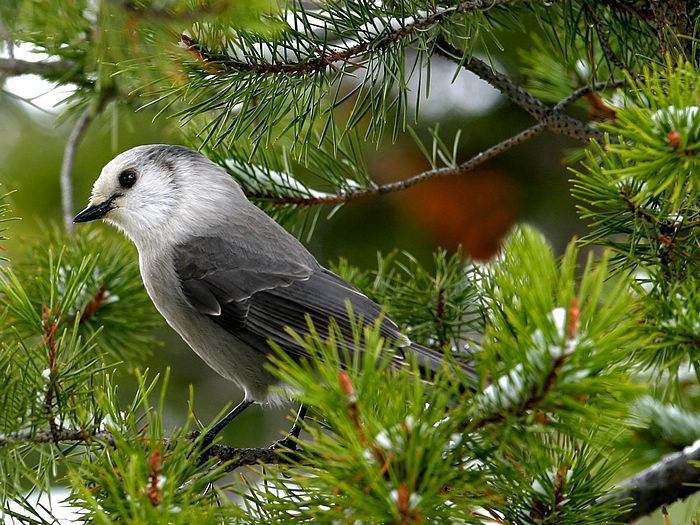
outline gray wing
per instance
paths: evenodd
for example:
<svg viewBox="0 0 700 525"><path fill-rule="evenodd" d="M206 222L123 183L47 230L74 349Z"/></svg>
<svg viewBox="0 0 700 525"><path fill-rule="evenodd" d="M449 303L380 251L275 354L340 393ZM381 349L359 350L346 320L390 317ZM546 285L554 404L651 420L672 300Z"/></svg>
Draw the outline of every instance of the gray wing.
<svg viewBox="0 0 700 525"><path fill-rule="evenodd" d="M219 237L198 237L176 247L174 261L184 295L196 311L209 317L220 326L255 348L267 352L270 339L292 354L299 357L304 351L287 332L286 326L301 334L308 334L307 315L311 319L320 336L325 339L329 334L329 323L334 319L349 348L353 351L352 323L349 318L346 302L350 303L354 316L363 318L365 323L374 323L381 314L380 307L341 278L322 267L300 246L275 246L273 252L261 245L257 253L234 248L231 242ZM382 335L396 343L405 345L407 341L393 321L384 318L381 330ZM279 239L282 243L291 241Z"/></svg>

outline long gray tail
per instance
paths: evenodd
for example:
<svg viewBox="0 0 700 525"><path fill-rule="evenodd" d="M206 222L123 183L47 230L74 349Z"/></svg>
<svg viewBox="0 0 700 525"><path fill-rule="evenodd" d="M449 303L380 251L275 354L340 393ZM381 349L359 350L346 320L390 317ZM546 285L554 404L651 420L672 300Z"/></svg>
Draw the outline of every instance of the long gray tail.
<svg viewBox="0 0 700 525"><path fill-rule="evenodd" d="M425 376L429 377L443 369L445 361L444 357L442 353L433 349L412 342L406 349L411 351L415 355L418 365ZM466 375L471 387L476 384L477 376L475 369L469 364L454 360L455 365L459 366L460 370Z"/></svg>

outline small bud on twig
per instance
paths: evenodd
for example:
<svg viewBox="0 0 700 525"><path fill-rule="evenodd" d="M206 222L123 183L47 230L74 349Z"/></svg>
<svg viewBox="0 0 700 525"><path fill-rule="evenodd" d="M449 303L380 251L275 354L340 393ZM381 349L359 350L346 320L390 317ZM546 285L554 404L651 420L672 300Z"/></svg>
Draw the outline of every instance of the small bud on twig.
<svg viewBox="0 0 700 525"><path fill-rule="evenodd" d="M669 144L672 148L675 151L679 149L681 145L681 140L682 138L680 133L676 130L673 130L668 133L667 138Z"/></svg>
<svg viewBox="0 0 700 525"><path fill-rule="evenodd" d="M578 328L580 316L580 309L577 297L574 296L571 301L568 308L567 317L567 338L571 340L575 338L578 332Z"/></svg>

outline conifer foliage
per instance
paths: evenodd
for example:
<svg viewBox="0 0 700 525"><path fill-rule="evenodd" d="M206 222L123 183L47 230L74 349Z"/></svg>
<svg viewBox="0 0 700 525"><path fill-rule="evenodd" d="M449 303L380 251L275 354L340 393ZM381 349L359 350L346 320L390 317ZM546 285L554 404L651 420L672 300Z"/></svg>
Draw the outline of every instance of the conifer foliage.
<svg viewBox="0 0 700 525"><path fill-rule="evenodd" d="M162 415L169 379L141 369L141 357L157 345L153 330L162 322L141 287L134 250L87 229L76 234L55 228L40 245L27 247L0 265L0 516L23 523L53 523L57 489L83 523L558 523L625 523L697 491L700 429L700 60L697 3L683 0L434 0L240 2L233 0L19 0L0 4L4 58L0 58L0 78L31 73L74 88L64 118L77 121L67 145L61 181L65 217L72 213L71 169L77 144L94 118L111 108L152 113L156 123L177 123L185 143L204 152L237 179L249 197L304 240L313 236L318 221L333 221L337 208L405 189L437 177L464 176L487 161L539 135L567 137L574 152L562 161L588 235L572 241L558 258L541 233L526 225L512 229L493 262L476 264L461 252L438 251L428 266L407 252L379 255L376 269L359 268L343 259L332 268L381 304L414 341L445 352L445 368L427 381L414 364L391 366L393 347L357 318L353 344L365 350L351 356L338 330L325 340L309 324L310 335L293 334L309 356L298 362L276 349L273 370L311 412L293 446L241 449L219 442L203 448L195 415L166 431ZM427 143L416 130L436 57L481 77L533 123L468 159L459 136L449 143L435 130ZM416 140L431 168L392 183L375 182L365 162L365 150L405 136ZM49 56L41 62L16 59L11 51L21 43ZM0 234L12 234L7 194L0 201ZM474 364L478 378L463 377L457 360ZM505 50L511 54L508 72L496 60Z"/></svg>

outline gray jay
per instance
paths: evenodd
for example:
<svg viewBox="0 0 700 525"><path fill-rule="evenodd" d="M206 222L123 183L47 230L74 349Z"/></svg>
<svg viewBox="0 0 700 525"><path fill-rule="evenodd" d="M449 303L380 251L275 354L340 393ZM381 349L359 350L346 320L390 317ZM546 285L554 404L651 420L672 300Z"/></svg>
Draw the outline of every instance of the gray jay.
<svg viewBox="0 0 700 525"><path fill-rule="evenodd" d="M103 219L122 230L136 245L143 282L153 303L169 324L208 365L224 377L240 385L246 394L244 400L214 426L206 436L208 443L229 422L254 402L277 402L281 399L269 390L276 381L265 366L271 351L268 341L273 341L294 357L302 356L305 350L285 331L288 326L301 334L308 333L306 316L310 317L322 338L328 337L330 319L335 320L351 351L355 351L346 303L367 323L374 323L381 314L381 308L357 289L321 265L299 241L248 200L235 180L223 169L200 154L184 147L168 145L144 145L125 151L107 164L94 184L88 207L75 217L75 223ZM442 353L409 342L391 319L383 318L381 334L399 349L395 359L402 360L407 353L413 353L421 368L430 374L441 367ZM304 410L301 406L298 419L303 418Z"/></svg>

